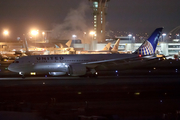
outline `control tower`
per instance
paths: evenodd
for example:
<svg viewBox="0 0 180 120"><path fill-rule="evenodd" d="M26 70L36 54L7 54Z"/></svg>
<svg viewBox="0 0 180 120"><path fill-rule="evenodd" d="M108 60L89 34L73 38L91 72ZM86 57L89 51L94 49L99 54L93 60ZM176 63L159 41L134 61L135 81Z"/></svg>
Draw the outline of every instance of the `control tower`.
<svg viewBox="0 0 180 120"><path fill-rule="evenodd" d="M105 40L105 26L106 18L105 20L106 16L107 2L111 1L109 0L88 0L94 4L92 4L93 14L93 26L95 33L93 37L93 40L97 40L97 42L104 42Z"/></svg>

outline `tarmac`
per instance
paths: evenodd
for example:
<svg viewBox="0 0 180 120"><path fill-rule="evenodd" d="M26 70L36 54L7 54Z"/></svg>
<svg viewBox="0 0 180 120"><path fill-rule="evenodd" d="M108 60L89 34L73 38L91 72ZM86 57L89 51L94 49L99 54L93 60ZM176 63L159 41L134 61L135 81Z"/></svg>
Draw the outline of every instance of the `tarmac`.
<svg viewBox="0 0 180 120"><path fill-rule="evenodd" d="M96 119L93 117L100 117L103 119L124 119L122 120L136 119L140 120L147 119L179 119L180 109L180 84L179 75L180 62L173 60L166 60L156 64L144 66L137 69L133 69L122 71L106 71L100 72L98 78L74 77L54 77L42 75L43 76L30 76L23 79L18 75L8 71L6 68L11 61L5 62L1 62L1 71L0 75L2 75L0 79L0 111L6 111L6 114L15 114L10 112L14 112L19 115L20 114L29 113L36 114L38 119L54 119L52 120L61 119Z"/></svg>

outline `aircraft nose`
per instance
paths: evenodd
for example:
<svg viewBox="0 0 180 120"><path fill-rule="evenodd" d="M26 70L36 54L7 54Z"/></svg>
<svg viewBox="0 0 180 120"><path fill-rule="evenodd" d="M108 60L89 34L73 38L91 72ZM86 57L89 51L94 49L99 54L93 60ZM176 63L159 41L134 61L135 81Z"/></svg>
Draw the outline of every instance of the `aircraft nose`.
<svg viewBox="0 0 180 120"><path fill-rule="evenodd" d="M13 63L12 63L8 66L8 70L13 72L17 72L16 71L15 67Z"/></svg>

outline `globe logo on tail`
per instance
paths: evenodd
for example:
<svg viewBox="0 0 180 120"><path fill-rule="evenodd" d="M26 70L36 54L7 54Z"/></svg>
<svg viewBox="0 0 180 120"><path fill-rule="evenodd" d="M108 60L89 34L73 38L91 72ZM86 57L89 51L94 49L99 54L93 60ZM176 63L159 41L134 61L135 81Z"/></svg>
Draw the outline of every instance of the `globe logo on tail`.
<svg viewBox="0 0 180 120"><path fill-rule="evenodd" d="M154 50L152 44L148 41L147 41L139 48L138 53L142 55L150 55L154 53Z"/></svg>

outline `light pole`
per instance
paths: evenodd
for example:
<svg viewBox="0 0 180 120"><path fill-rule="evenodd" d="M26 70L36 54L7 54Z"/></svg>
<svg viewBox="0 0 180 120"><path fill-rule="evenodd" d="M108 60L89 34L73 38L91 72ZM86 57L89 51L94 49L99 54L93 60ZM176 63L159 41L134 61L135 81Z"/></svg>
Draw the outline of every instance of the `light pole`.
<svg viewBox="0 0 180 120"><path fill-rule="evenodd" d="M180 34L176 34L176 39L178 39L179 35ZM180 38L179 37L179 39L180 39Z"/></svg>
<svg viewBox="0 0 180 120"><path fill-rule="evenodd" d="M5 39L6 39L9 34L8 30L4 30L3 35L4 33ZM7 42L7 41L6 40L6 42ZM6 46L7 46L7 45L6 44ZM3 49L3 48L2 47L2 49Z"/></svg>
<svg viewBox="0 0 180 120"><path fill-rule="evenodd" d="M35 36L35 48L36 46L36 35L38 34L38 30L33 30L32 29L31 34Z"/></svg>
<svg viewBox="0 0 180 120"><path fill-rule="evenodd" d="M166 33L163 33L162 36L162 40L164 43L164 36L166 36Z"/></svg>
<svg viewBox="0 0 180 120"><path fill-rule="evenodd" d="M45 32L42 32L43 38L44 43L45 41L44 37L45 33Z"/></svg>
<svg viewBox="0 0 180 120"><path fill-rule="evenodd" d="M85 41L86 37L86 32L84 32L84 45L86 41L86 39Z"/></svg>
<svg viewBox="0 0 180 120"><path fill-rule="evenodd" d="M96 32L92 31L91 30L90 35L92 35L92 41L93 39L93 35L94 37L95 33Z"/></svg>
<svg viewBox="0 0 180 120"><path fill-rule="evenodd" d="M6 39L9 34L9 31L8 30L4 30L3 35L4 33L4 35Z"/></svg>
<svg viewBox="0 0 180 120"><path fill-rule="evenodd" d="M130 37L132 37L132 34L130 34L128 35L129 39L129 43L130 41Z"/></svg>
<svg viewBox="0 0 180 120"><path fill-rule="evenodd" d="M93 47L90 49L94 50L95 46L95 42L94 44L95 41L93 41L93 36L96 34L94 33L96 32L92 31L91 30L90 35L92 35L91 47Z"/></svg>
<svg viewBox="0 0 180 120"><path fill-rule="evenodd" d="M73 38L73 44L75 43L75 39L78 36L74 34L74 35L72 35L72 38ZM73 45L74 46L74 45Z"/></svg>

